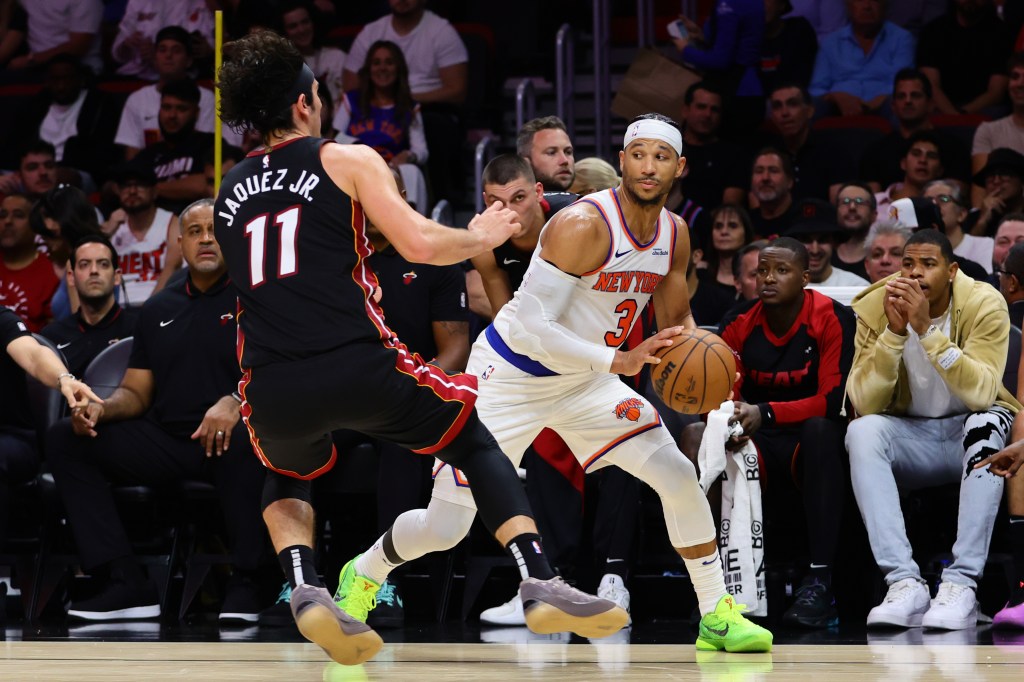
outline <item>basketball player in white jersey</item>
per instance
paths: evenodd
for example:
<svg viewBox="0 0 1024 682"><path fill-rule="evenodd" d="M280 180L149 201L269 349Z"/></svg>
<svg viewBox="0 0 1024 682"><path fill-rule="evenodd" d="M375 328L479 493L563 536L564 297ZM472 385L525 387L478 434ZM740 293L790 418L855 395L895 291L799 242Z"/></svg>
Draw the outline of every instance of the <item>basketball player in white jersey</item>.
<svg viewBox="0 0 1024 682"><path fill-rule="evenodd" d="M685 222L662 208L674 181L685 167L680 130L669 118L648 113L629 124L619 156L623 180L618 188L592 194L558 213L545 227L522 285L475 343L466 372L478 377L478 414L515 465L542 428L551 427L565 440L586 472L613 463L650 485L662 499L669 538L684 560L697 594L702 619L696 647L707 650L768 651L773 635L745 619L725 588L712 516L693 467L677 447L654 407L615 375L636 375L646 363L660 362L653 354L695 324L689 309L686 273L690 250ZM429 508L407 512L366 552L344 566L336 598L341 609L364 621L377 587L394 567L426 553L451 548L468 533L475 511L473 497L462 473L439 463ZM661 331L630 351L617 350L651 297ZM524 603L525 612L545 605Z"/></svg>

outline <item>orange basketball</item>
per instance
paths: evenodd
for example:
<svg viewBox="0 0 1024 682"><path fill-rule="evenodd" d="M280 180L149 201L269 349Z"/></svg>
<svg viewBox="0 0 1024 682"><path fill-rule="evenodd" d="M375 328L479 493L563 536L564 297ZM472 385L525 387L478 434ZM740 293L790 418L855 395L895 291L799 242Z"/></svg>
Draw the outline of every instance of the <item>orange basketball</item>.
<svg viewBox="0 0 1024 682"><path fill-rule="evenodd" d="M651 379L655 390L665 404L673 410L686 414L703 414L718 408L727 397L734 384L736 369L735 359L732 350L720 337L707 330L697 329L684 331L680 336L674 338L674 344L657 352L657 356L661 358L660 364L651 365Z"/></svg>

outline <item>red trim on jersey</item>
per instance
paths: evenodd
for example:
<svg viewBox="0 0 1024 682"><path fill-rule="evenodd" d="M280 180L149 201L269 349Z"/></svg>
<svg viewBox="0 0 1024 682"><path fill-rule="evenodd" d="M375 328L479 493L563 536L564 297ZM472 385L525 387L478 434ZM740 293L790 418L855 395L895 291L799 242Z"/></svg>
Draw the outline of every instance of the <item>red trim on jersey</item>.
<svg viewBox="0 0 1024 682"><path fill-rule="evenodd" d="M655 412L655 422L634 429L620 436L609 443L588 458L582 465L586 472L592 464L605 455L614 448L634 437L656 428L661 425L660 415Z"/></svg>
<svg viewBox="0 0 1024 682"><path fill-rule="evenodd" d="M597 268L588 272L584 272L581 276L589 276L597 273L601 271L611 262L614 252L614 247L615 243L614 234L609 218L600 204L590 199L583 198L576 203L587 203L595 207L599 212L605 223L609 233L609 246L605 261Z"/></svg>
<svg viewBox="0 0 1024 682"><path fill-rule="evenodd" d="M365 216L359 203L352 199L351 204L352 208L351 221L354 237L353 247L356 254L357 260L352 272L352 277L355 282L364 292L364 303L367 316L376 328L382 341L388 342L396 337L395 333L387 327L382 309L373 299L373 292L379 285L376 275L368 265L366 259L374 252L365 229Z"/></svg>
<svg viewBox="0 0 1024 682"><path fill-rule="evenodd" d="M661 213L656 222L656 229L652 238L648 243L641 245L633 235L622 211L620 202L616 191L613 187L610 191L613 199L615 207L627 238L637 251L644 251L650 249L657 241L660 234L660 223Z"/></svg>
<svg viewBox="0 0 1024 682"><path fill-rule="evenodd" d="M289 139L270 146L262 146L251 151L245 156L247 157L262 156L298 141L304 139L309 136L302 136Z"/></svg>

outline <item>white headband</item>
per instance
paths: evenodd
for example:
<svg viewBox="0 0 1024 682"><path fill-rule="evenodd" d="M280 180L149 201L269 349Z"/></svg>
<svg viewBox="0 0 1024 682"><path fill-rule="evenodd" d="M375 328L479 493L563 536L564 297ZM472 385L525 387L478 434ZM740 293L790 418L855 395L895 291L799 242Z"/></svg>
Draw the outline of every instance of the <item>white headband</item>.
<svg viewBox="0 0 1024 682"><path fill-rule="evenodd" d="M676 150L677 154L682 155L682 136L677 128L660 120L652 119L641 119L629 125L624 136L623 149L636 139L655 139L664 141Z"/></svg>

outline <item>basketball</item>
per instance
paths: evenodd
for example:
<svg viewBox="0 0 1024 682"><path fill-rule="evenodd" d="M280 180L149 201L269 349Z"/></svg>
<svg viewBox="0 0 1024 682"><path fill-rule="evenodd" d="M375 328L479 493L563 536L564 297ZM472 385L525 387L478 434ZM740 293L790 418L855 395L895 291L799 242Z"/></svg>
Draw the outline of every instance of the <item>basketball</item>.
<svg viewBox="0 0 1024 682"><path fill-rule="evenodd" d="M651 379L656 392L664 403L673 410L686 414L703 414L718 408L728 396L734 384L736 368L735 359L731 349L718 335L706 330L685 330L680 336L674 338L674 344L655 353L661 360L660 364L651 365Z"/></svg>

